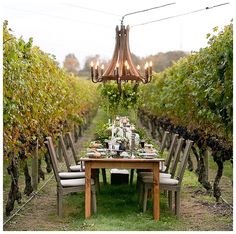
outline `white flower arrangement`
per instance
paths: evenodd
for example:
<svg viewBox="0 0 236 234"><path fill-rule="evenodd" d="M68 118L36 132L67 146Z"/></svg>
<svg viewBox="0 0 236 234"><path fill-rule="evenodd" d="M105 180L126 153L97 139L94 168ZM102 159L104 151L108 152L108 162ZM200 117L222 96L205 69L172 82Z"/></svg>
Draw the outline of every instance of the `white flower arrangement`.
<svg viewBox="0 0 236 234"><path fill-rule="evenodd" d="M128 138L124 137L116 137L115 139L117 143L128 143L129 142Z"/></svg>

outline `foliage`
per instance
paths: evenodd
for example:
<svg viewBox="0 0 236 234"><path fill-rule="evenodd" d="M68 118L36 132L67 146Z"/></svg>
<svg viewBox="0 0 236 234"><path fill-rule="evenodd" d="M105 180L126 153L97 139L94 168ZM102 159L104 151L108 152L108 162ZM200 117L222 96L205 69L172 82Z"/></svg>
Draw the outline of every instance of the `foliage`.
<svg viewBox="0 0 236 234"><path fill-rule="evenodd" d="M99 87L102 100L103 106L112 116L119 115L127 115L128 112L133 109L137 110L139 98L139 94L137 91L137 87L134 85L127 82L128 83L122 83L122 91L120 95L119 91L118 86L116 82L108 82L103 84Z"/></svg>
<svg viewBox="0 0 236 234"><path fill-rule="evenodd" d="M54 58L50 55L43 52L37 47L32 45L33 41L31 37L27 43L22 38L16 39L11 33L5 20L3 30L3 80L4 84L3 91L4 92L3 103L4 139L4 150L6 154L13 152L17 153L22 146L26 146L33 142L37 137L40 141L41 146L46 135L52 135L66 128L71 127L75 124L81 124L86 115L97 107L98 95L97 97L96 87L89 82L79 80L71 74L66 73L63 69L60 69Z"/></svg>
<svg viewBox="0 0 236 234"><path fill-rule="evenodd" d="M111 131L107 128L109 128L109 124L107 123L103 124L105 123L100 123L102 124L98 124L97 128L96 126L95 135L95 140L101 142L103 145L105 141L105 140L110 138L111 136Z"/></svg>
<svg viewBox="0 0 236 234"><path fill-rule="evenodd" d="M167 117L176 125L184 126L191 130L199 128L204 130L205 133L215 135L226 138L230 144L232 143L233 109L233 101L232 103L233 94L233 25L231 24L225 27L223 31L218 32L218 28L215 28L212 35L208 34L208 47L202 49L198 52L193 53L187 57L181 59L171 67L160 73L154 75L153 82L142 87L141 94L140 108L150 113L159 117Z"/></svg>

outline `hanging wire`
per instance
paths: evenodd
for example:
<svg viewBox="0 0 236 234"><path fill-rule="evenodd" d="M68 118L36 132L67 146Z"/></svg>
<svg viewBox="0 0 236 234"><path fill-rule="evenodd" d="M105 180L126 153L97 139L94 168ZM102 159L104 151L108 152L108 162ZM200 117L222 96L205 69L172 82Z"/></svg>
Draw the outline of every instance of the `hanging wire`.
<svg viewBox="0 0 236 234"><path fill-rule="evenodd" d="M180 14L167 17L156 20L146 22L138 24L132 25L130 26L133 27L142 26L144 25L153 23L163 21L169 19L175 18L187 15L193 14L201 11L208 10L218 7L225 5L230 4L229 2L225 3L224 3L216 5L209 7L207 7L200 9L188 12Z"/></svg>
<svg viewBox="0 0 236 234"><path fill-rule="evenodd" d="M177 4L174 2L172 3L170 3L159 6L146 9L142 10L129 13L126 14L122 16L121 23L123 25L124 18L127 16L139 13L141 13L152 10L165 7L170 5Z"/></svg>
<svg viewBox="0 0 236 234"><path fill-rule="evenodd" d="M62 16L57 15L53 15L45 13L35 11L20 9L12 7L4 7L7 9L20 12L25 12L31 14L35 14L45 16L52 18L54 18L64 20L75 22L77 22L90 25L96 26L100 26L106 28L112 28L112 25L107 25L94 22L90 22L76 19L74 19Z"/></svg>

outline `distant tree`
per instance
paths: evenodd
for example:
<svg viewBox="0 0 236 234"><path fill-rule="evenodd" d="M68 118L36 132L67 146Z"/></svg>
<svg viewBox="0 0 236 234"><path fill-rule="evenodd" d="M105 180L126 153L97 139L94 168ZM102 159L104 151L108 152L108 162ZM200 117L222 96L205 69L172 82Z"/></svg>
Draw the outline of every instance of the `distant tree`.
<svg viewBox="0 0 236 234"><path fill-rule="evenodd" d="M153 63L153 70L156 72L160 72L167 68L168 67L173 66L171 65L182 57L186 57L189 54L183 51L170 51L165 53L161 52L155 55L152 55L145 58L148 61L152 61Z"/></svg>
<svg viewBox="0 0 236 234"><path fill-rule="evenodd" d="M66 55L65 59L63 63L63 67L69 72L73 73L73 74L77 75L79 74L80 64L78 60L74 54L73 53L69 53L71 54Z"/></svg>
<svg viewBox="0 0 236 234"><path fill-rule="evenodd" d="M106 70L107 66L108 68L109 63L110 62L100 57L101 56L97 54L93 56L88 56L86 57L83 69L81 71L82 74L85 75L89 75L90 73L91 61L93 61L95 67L97 61L98 63L99 61L100 66L101 65L103 64Z"/></svg>

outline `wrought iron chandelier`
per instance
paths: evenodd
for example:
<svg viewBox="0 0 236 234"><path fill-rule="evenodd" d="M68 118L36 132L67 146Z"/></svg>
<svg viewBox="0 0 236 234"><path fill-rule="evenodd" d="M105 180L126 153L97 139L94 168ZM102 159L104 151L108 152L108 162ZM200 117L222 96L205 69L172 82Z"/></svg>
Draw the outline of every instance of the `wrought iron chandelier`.
<svg viewBox="0 0 236 234"><path fill-rule="evenodd" d="M136 84L141 82L145 84L150 82L152 79L152 62L146 62L143 74L141 74L140 69L140 65L136 66L133 64L129 44L129 33L130 27L128 26L126 27L121 23L120 29L117 25L116 28L116 41L115 48L112 59L110 64L104 72L104 65L99 66L98 61L95 65L93 61L91 63L91 78L93 83L110 81L112 80L117 81L118 86L121 87L121 82L129 82L127 81L135 82Z"/></svg>

